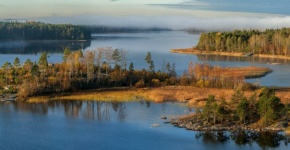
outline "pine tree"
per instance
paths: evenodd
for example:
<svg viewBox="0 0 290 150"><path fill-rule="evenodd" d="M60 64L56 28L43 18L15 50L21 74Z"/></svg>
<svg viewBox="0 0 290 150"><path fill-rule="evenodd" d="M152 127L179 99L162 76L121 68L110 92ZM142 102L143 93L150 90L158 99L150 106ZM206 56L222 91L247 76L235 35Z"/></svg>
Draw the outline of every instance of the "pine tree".
<svg viewBox="0 0 290 150"><path fill-rule="evenodd" d="M66 62L68 57L71 53L70 49L69 48L65 48L64 51L63 58L62 58L64 62Z"/></svg>
<svg viewBox="0 0 290 150"><path fill-rule="evenodd" d="M166 71L169 75L170 74L171 68L169 61L166 65Z"/></svg>
<svg viewBox="0 0 290 150"><path fill-rule="evenodd" d="M175 77L176 77L177 74L175 70L175 63L173 63L170 71L170 76Z"/></svg>
<svg viewBox="0 0 290 150"><path fill-rule="evenodd" d="M26 71L30 71L32 69L33 63L30 59L28 59L24 62L23 69Z"/></svg>
<svg viewBox="0 0 290 150"><path fill-rule="evenodd" d="M35 63L34 63L31 69L30 73L34 76L39 76L40 74L39 70L39 66Z"/></svg>
<svg viewBox="0 0 290 150"><path fill-rule="evenodd" d="M218 109L216 102L215 97L214 95L208 95L208 100L207 98L206 103L204 107L202 112L202 116L206 119L207 119L207 122L209 122L211 118L211 117L213 114L214 124L216 120L216 113L215 109Z"/></svg>
<svg viewBox="0 0 290 150"><path fill-rule="evenodd" d="M40 57L38 62L38 66L40 70L43 70L47 69L48 65L48 59L47 61L48 56L46 52L43 52Z"/></svg>
<svg viewBox="0 0 290 150"><path fill-rule="evenodd" d="M249 99L249 113L248 111L249 115L249 122L252 123L255 121L253 120L258 118L255 117L257 113L257 108L256 104L257 96L256 92L252 94Z"/></svg>
<svg viewBox="0 0 290 150"><path fill-rule="evenodd" d="M129 66L129 71L132 72L134 71L134 66L132 62L131 62Z"/></svg>
<svg viewBox="0 0 290 150"><path fill-rule="evenodd" d="M5 62L2 67L4 69L5 75L4 75L6 80L6 84L8 84L8 80L10 72L9 70L13 67L10 62Z"/></svg>
<svg viewBox="0 0 290 150"><path fill-rule="evenodd" d="M20 61L18 57L17 56L14 60L13 64L15 68L19 68L20 66Z"/></svg>
<svg viewBox="0 0 290 150"><path fill-rule="evenodd" d="M242 121L245 125L246 123L246 117L248 116L248 112L249 104L248 100L244 97L240 102L237 107L236 112L239 117L241 123Z"/></svg>
<svg viewBox="0 0 290 150"><path fill-rule="evenodd" d="M267 125L272 122L276 119L281 116L283 112L284 106L281 102L279 98L275 96L275 92L272 90L266 88L265 87L259 96L258 105L258 113L260 116L260 117L262 120L263 125Z"/></svg>
<svg viewBox="0 0 290 150"><path fill-rule="evenodd" d="M145 59L147 63L149 66L149 70L150 72L154 72L154 65L151 54L152 53L148 52Z"/></svg>

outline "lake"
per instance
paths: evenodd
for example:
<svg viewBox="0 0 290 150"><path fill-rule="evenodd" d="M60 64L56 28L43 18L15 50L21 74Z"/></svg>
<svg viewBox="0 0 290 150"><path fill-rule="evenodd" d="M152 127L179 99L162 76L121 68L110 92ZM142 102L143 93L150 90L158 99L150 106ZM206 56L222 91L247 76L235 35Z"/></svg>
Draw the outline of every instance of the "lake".
<svg viewBox="0 0 290 150"><path fill-rule="evenodd" d="M166 62L175 63L176 72L180 75L187 70L187 67L190 61L197 62L206 62L213 65L226 66L260 66L272 68L273 72L262 78L256 79L249 79L248 82L256 82L266 86L290 86L290 80L288 79L290 72L290 60L268 59L257 59L250 57L247 58L243 57L217 56L202 56L178 54L174 54L169 52L171 49L178 48L184 48L191 47L197 44L199 38L199 34L190 34L180 31L164 31L160 32L133 33L111 34L92 34L93 40L89 41L4 41L0 42L0 65L3 65L7 61L13 63L14 57L19 57L22 63L28 58L37 62L40 55L43 51L47 51L49 54L49 61L54 63L62 61L63 49L67 47L73 50L83 49L84 50L93 50L102 47L109 47L127 50L127 56L128 64L133 61L135 69L139 69L148 68L145 59L146 53L151 51L155 66L155 70L161 70Z"/></svg>
<svg viewBox="0 0 290 150"><path fill-rule="evenodd" d="M163 120L159 117L164 116L171 118L177 115L186 114L193 111L182 104L170 102L164 103L155 103L142 101L138 102L126 102L128 103L112 102L82 101L50 101L46 103L31 104L25 103L0 103L0 149L43 149L96 149L100 150L113 149L120 149L133 150L138 149L143 150L154 149L158 150L163 149L171 150L175 149L197 149L201 150L214 149L218 150L231 149L257 149L261 148L282 149L288 149L288 146L283 143L286 141L272 141L272 137L267 135L261 139L265 140L258 143L252 141L248 142L241 142L237 139L217 138L225 136L217 136L209 133L203 134L196 132L174 127L170 124L163 123L169 120ZM160 124L160 127L152 127L152 124Z"/></svg>
<svg viewBox="0 0 290 150"><path fill-rule="evenodd" d="M123 103L88 101L50 101L46 103L31 104L23 103L0 103L0 149L169 149L214 149L218 150L231 149L289 149L288 142L273 140L277 135L266 134L258 141L241 142L240 140L229 138L226 133L219 133L213 134L190 131L174 127L170 124L163 123L167 120L161 120L160 116L166 116L170 119L176 115L186 114L193 111L183 104L177 103L153 103L143 101ZM107 46L115 48L124 49L128 51L128 63L133 62L136 69L147 68L145 57L147 52L151 52L157 70L162 68L162 64L165 62L175 63L177 72L180 76L186 70L190 61L197 62L206 62L213 65L228 66L265 66L274 69L272 73L260 79L248 79L249 82L259 82L263 85L276 86L290 86L290 80L289 79L290 69L289 61L285 61L273 59L258 59L250 57L238 57L202 55L189 55L175 54L168 52L173 48L183 48L190 47L197 44L199 35L195 34L189 34L179 31L168 31L164 32L133 33L127 34L93 34L94 39L90 41L80 41L76 42L68 41L4 41L0 42L0 65L7 61L12 63L16 55L23 62L28 58L36 62L43 51L47 51L49 55L49 62L61 62L63 50L66 46L73 50L81 49L85 51ZM156 123L161 125L158 127L151 127ZM278 63L274 65L271 63Z"/></svg>

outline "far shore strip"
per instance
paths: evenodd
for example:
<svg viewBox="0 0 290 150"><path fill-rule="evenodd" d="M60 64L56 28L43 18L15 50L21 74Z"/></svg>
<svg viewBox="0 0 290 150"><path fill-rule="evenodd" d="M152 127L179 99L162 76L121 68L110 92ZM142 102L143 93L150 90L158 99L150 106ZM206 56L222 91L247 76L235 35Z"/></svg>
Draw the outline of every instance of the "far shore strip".
<svg viewBox="0 0 290 150"><path fill-rule="evenodd" d="M211 51L202 51L195 48L182 48L178 49L173 49L169 51L173 53L188 54L193 54L210 55L217 55L226 56L230 56L247 57L243 55L245 53L237 52L227 52ZM290 57L288 56L279 55L263 54L254 54L254 55L250 57L270 58L283 59L289 59L290 61Z"/></svg>

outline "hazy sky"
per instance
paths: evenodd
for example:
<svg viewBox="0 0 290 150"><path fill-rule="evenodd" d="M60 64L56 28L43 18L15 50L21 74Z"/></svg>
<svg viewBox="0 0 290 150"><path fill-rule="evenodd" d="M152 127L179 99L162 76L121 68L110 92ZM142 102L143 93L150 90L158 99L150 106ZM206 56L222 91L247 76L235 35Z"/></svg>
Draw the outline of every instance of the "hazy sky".
<svg viewBox="0 0 290 150"><path fill-rule="evenodd" d="M45 22L58 23L87 24L94 25L127 26L134 26L149 27L154 26L161 27L177 28L175 29L192 27L197 28L206 28L210 27L223 28L258 28L281 27L290 27L290 12L289 8L290 4L289 0L208 0L1 0L0 5L0 19L40 20Z"/></svg>

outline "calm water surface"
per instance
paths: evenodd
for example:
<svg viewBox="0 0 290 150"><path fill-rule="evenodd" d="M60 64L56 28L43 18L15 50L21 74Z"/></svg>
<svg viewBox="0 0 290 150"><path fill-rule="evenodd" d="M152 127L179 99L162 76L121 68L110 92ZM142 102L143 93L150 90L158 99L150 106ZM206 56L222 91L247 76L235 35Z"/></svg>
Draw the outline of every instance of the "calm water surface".
<svg viewBox="0 0 290 150"><path fill-rule="evenodd" d="M23 62L28 58L34 61L37 61L42 51L47 51L49 54L49 62L62 62L63 48L68 47L73 50L81 49L86 50L92 50L100 47L104 47L108 46L113 48L124 49L128 51L128 64L133 61L135 69L139 69L148 68L144 59L147 53L151 51L156 70L161 70L166 62L175 63L177 73L180 75L187 70L187 67L190 61L197 62L206 62L213 65L228 66L262 66L272 68L273 72L265 77L258 79L246 80L252 82L256 82L266 86L290 86L290 80L288 80L290 73L290 61L286 61L273 59L259 59L235 57L213 56L203 56L189 55L175 54L169 53L170 49L191 47L197 44L199 35L195 34L189 34L179 31L166 31L164 32L132 33L116 34L93 34L94 40L85 42L57 41L31 41L27 42L21 41L4 41L0 42L0 65L7 61L12 63L16 56L20 58L21 62ZM275 62L275 65L271 64Z"/></svg>
<svg viewBox="0 0 290 150"><path fill-rule="evenodd" d="M179 103L165 103L159 104L142 101L138 102L121 103L111 102L83 101L51 101L46 103L33 104L21 103L0 103L0 149L105 149L161 149L198 149L202 150L211 149L221 150L228 149L258 149L264 146L264 148L281 149L289 149L282 141L277 145L271 145L267 146L254 143L244 143L236 144L235 140L223 140L211 134L206 134L202 136L198 132L188 131L184 129L173 127L172 125L163 123L167 120L161 120L160 117L164 115L171 118L177 115L186 114L193 111ZM151 127L155 123L161 124L159 127Z"/></svg>
<svg viewBox="0 0 290 150"><path fill-rule="evenodd" d="M220 134L201 134L197 132L187 131L183 129L176 128L169 124L164 124L160 117L164 115L170 117L177 115L189 113L192 110L178 103L166 103L160 104L144 102L116 103L112 103L85 101L49 101L51 102L37 104L15 103L0 103L0 149L202 149L215 149L219 150L230 149L290 149L281 141L270 141L273 137L264 137L258 142L243 143L238 140L220 138ZM259 82L263 85L290 86L289 76L290 72L290 66L288 61L284 61L272 59L260 59L236 57L214 56L209 55L205 56L173 54L168 51L173 48L190 47L198 42L199 35L195 35L177 31L170 32L161 32L118 34L93 34L94 40L87 42L47 41L31 41L27 42L19 41L4 41L0 42L0 65L7 61L12 63L16 55L23 62L28 58L37 61L42 51L47 51L49 54L49 62L61 62L63 50L66 46L73 50L81 49L86 50L95 49L99 47L110 46L114 48L124 49L128 51L128 63L133 62L136 69L147 68L145 60L146 53L150 51L153 57L156 69L162 69L163 62L175 63L177 73L182 74L187 68L189 62L206 62L214 65L227 66L263 66L272 68L274 72L260 79L252 79L247 81L254 82ZM161 124L157 129L151 126L155 123Z"/></svg>

